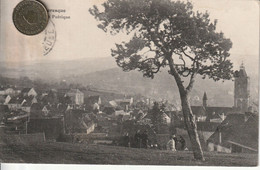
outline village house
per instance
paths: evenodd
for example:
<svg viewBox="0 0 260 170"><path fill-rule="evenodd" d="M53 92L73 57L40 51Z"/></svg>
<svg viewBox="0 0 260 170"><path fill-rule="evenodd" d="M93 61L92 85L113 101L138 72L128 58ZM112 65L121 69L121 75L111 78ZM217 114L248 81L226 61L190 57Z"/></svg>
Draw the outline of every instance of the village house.
<svg viewBox="0 0 260 170"><path fill-rule="evenodd" d="M67 104L62 104L60 103L56 105L56 110L60 115L64 115L65 112L70 110L72 108Z"/></svg>
<svg viewBox="0 0 260 170"><path fill-rule="evenodd" d="M49 91L42 94L39 98L40 98L40 102L46 105L51 104L57 104L59 103L58 92L54 89L53 89L49 90Z"/></svg>
<svg viewBox="0 0 260 170"><path fill-rule="evenodd" d="M72 102L72 104L79 105L83 105L84 103L84 93L83 93L78 89L72 89L67 92L66 93L64 97L68 96L68 98L69 96Z"/></svg>
<svg viewBox="0 0 260 170"><path fill-rule="evenodd" d="M114 100L117 104L119 106L126 111L128 111L133 104L133 97L126 97L123 99L116 99Z"/></svg>
<svg viewBox="0 0 260 170"><path fill-rule="evenodd" d="M26 101L27 102L24 102L21 106L21 110L25 111L25 112L29 113L31 108L31 103Z"/></svg>
<svg viewBox="0 0 260 170"><path fill-rule="evenodd" d="M36 97L37 95L37 93L34 88L24 88L23 90L22 88L21 94L24 96L32 96Z"/></svg>
<svg viewBox="0 0 260 170"><path fill-rule="evenodd" d="M144 119L144 117L148 114L142 111L144 110L139 109L135 109L130 112L130 113L133 118L134 119L138 121Z"/></svg>
<svg viewBox="0 0 260 170"><path fill-rule="evenodd" d="M171 120L170 116L165 113L164 112L162 116L163 122L163 123L169 126L171 124Z"/></svg>
<svg viewBox="0 0 260 170"><path fill-rule="evenodd" d="M18 97L13 97L9 102L8 104L7 104L10 110L16 110L21 109L22 104L27 101L22 97L20 96L16 96Z"/></svg>
<svg viewBox="0 0 260 170"><path fill-rule="evenodd" d="M206 110L204 106L191 106L192 112L196 117L196 121L198 122L202 122L206 120L207 115Z"/></svg>
<svg viewBox="0 0 260 170"><path fill-rule="evenodd" d="M211 113L213 114L208 114L207 118L206 119L207 122L215 122L220 123L225 120L226 116L224 112L220 113L222 114L217 113L217 114L214 112Z"/></svg>
<svg viewBox="0 0 260 170"><path fill-rule="evenodd" d="M85 101L86 105L92 108L90 109L97 112L101 111L100 110L101 102L101 97L99 96L90 96L86 98Z"/></svg>
<svg viewBox="0 0 260 170"><path fill-rule="evenodd" d="M84 110L71 109L66 112L64 117L65 119L65 127L66 133L71 134L85 133L86 134L93 132L96 126L95 122L92 119Z"/></svg>
<svg viewBox="0 0 260 170"><path fill-rule="evenodd" d="M137 101L135 105L135 108L142 109L147 109L148 107L147 103L145 101L141 100L139 101Z"/></svg>
<svg viewBox="0 0 260 170"><path fill-rule="evenodd" d="M231 114L227 116L225 120L221 123L207 141L208 149L210 151L222 152L229 153L257 153L258 151L258 115L256 115L252 113L241 114L235 113L237 114Z"/></svg>
<svg viewBox="0 0 260 170"><path fill-rule="evenodd" d="M24 97L25 102L22 103L21 108L22 110L28 113L30 112L32 104L37 103L38 102L35 96L31 95L32 96L28 96Z"/></svg>
<svg viewBox="0 0 260 170"><path fill-rule="evenodd" d="M11 96L9 95L0 95L0 104L8 104L11 99Z"/></svg>
<svg viewBox="0 0 260 170"><path fill-rule="evenodd" d="M43 116L49 116L51 111L51 106L50 105L47 105L43 106L42 110L41 110L43 114Z"/></svg>
<svg viewBox="0 0 260 170"><path fill-rule="evenodd" d="M108 115L113 115L115 112L116 111L114 107L110 105L106 104L108 105L105 105L102 111L102 113L104 113Z"/></svg>
<svg viewBox="0 0 260 170"><path fill-rule="evenodd" d="M119 116L120 115L125 116L126 115L130 115L130 112L126 112L123 110L116 110L114 114L114 116Z"/></svg>
<svg viewBox="0 0 260 170"><path fill-rule="evenodd" d="M13 88L9 87L0 87L0 95L8 95L12 96L12 95L16 94L16 92Z"/></svg>

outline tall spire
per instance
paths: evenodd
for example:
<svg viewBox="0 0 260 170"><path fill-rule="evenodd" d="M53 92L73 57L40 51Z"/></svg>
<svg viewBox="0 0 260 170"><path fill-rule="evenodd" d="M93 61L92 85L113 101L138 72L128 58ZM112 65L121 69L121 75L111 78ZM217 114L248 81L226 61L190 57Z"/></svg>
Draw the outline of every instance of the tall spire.
<svg viewBox="0 0 260 170"><path fill-rule="evenodd" d="M206 92L204 92L203 99L203 100L207 100L207 96Z"/></svg>
<svg viewBox="0 0 260 170"><path fill-rule="evenodd" d="M203 99L203 107L206 108L207 106L207 99L208 101L207 96L206 92L204 92Z"/></svg>

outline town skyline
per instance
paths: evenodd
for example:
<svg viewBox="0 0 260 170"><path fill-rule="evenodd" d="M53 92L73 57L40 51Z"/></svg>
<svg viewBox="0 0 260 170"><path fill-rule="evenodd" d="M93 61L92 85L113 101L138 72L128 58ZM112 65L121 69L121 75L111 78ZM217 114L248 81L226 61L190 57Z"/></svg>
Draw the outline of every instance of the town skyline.
<svg viewBox="0 0 260 170"><path fill-rule="evenodd" d="M34 36L27 36L18 31L13 23L12 13L19 3L25 3L24 13L20 20L30 27L38 22L28 22L27 14L36 19L40 18L33 6L26 8L36 0L14 0L10 1L0 0L0 154L0 162L72 164L154 165L229 166L257 166L259 162L259 43L259 1L253 0L127 0L62 0L41 0L49 15L50 19L44 31Z"/></svg>

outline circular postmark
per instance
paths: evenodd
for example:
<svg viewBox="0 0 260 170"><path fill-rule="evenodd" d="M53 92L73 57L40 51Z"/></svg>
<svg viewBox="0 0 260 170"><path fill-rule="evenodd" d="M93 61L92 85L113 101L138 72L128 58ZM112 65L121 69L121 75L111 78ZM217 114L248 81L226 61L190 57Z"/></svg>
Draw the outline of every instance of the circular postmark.
<svg viewBox="0 0 260 170"><path fill-rule="evenodd" d="M43 4L38 1L34 0L23 0L14 8L13 15L13 22L18 31L26 35L35 35L40 33L45 29L48 24L49 18L48 13L46 8Z"/></svg>
<svg viewBox="0 0 260 170"><path fill-rule="evenodd" d="M46 56L53 48L55 44L56 40L56 35L57 37L55 26L55 24L50 20L49 24L48 25L45 30L43 44L43 55Z"/></svg>

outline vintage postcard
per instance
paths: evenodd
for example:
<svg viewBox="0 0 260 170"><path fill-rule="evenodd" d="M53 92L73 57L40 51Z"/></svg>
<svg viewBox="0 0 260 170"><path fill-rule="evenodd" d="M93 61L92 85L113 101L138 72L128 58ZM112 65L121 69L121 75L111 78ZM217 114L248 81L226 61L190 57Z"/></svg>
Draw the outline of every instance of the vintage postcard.
<svg viewBox="0 0 260 170"><path fill-rule="evenodd" d="M259 99L259 2L255 0L88 0L0 0L0 159L0 163L70 164L127 165L211 166L227 167L232 166L254 167L258 165Z"/></svg>

